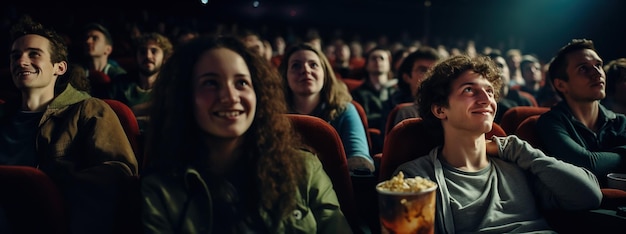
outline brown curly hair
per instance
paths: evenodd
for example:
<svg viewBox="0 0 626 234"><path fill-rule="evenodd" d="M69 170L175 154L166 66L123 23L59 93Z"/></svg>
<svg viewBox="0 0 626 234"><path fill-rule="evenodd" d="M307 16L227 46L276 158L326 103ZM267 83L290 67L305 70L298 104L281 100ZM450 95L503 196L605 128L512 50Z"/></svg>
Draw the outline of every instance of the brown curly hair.
<svg viewBox="0 0 626 234"><path fill-rule="evenodd" d="M150 33L145 33L138 37L134 42L136 49L139 49L143 47L146 47L148 43L153 42L160 48L163 50L164 57L164 61L168 59L171 55L173 53L174 49L173 45L169 39L169 38L159 33L153 32L148 32Z"/></svg>
<svg viewBox="0 0 626 234"><path fill-rule="evenodd" d="M244 196L249 211L254 212L261 206L271 212L275 223L296 207L296 190L305 169L302 160L294 160L295 155L301 154L296 146L300 145L287 117L282 84L280 77L267 61L249 51L239 40L233 37L215 37L203 36L194 39L176 49L161 71L152 92L152 107L150 115L150 124L147 130L146 143L146 173L162 171L175 171L202 159L197 149L207 146L200 140L205 133L198 127L193 115L192 78L193 68L201 55L208 51L220 48L224 48L234 51L243 58L249 69L257 100L257 108L253 123L245 134L244 144L244 157L246 168L240 173L247 173L248 183L256 185L256 192Z"/></svg>
<svg viewBox="0 0 626 234"><path fill-rule="evenodd" d="M457 55L444 60L433 67L419 87L420 91L417 96L419 105L419 113L426 126L430 127L434 137L443 137L443 131L441 121L432 113L431 108L434 105L449 107L449 97L451 90L451 84L465 72L470 70L482 75L485 78L493 85L495 99L498 100L500 95L499 91L503 82L500 78L498 69L493 61L488 56L480 56L473 58L466 55Z"/></svg>

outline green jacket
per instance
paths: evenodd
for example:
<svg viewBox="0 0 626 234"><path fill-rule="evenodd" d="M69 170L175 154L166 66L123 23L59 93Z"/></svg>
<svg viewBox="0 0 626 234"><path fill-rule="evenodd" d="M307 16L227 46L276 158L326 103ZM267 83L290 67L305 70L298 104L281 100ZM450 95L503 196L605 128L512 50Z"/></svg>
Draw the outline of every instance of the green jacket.
<svg viewBox="0 0 626 234"><path fill-rule="evenodd" d="M183 175L176 176L172 174L161 174L149 175L142 177L143 208L142 217L145 233L212 233L213 223L213 213L212 195L205 181L196 169L188 167ZM350 227L341 210L331 180L323 170L321 162L314 155L307 153L303 158L306 164L307 174L305 178L306 184L301 184L297 191L297 210L294 210L293 215L286 218L276 227L271 229L270 233L352 233ZM271 227L268 212L260 207L259 213L267 227ZM200 191L193 195L188 191Z"/></svg>

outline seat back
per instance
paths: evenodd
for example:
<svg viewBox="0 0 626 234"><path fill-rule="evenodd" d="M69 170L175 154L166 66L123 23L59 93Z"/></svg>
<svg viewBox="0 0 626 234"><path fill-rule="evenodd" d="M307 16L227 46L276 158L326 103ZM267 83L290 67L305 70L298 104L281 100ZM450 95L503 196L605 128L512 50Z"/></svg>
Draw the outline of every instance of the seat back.
<svg viewBox="0 0 626 234"><path fill-rule="evenodd" d="M389 179L397 168L403 163L428 154L434 147L443 144L440 140L431 136L421 118L410 118L402 121L395 126L386 137L383 152L381 159L378 180L383 181ZM492 130L485 135L486 138L490 138L495 135L498 136L506 136L504 130L497 124L493 122Z"/></svg>
<svg viewBox="0 0 626 234"><path fill-rule="evenodd" d="M89 80L91 88L91 95L94 97L101 98L105 98L109 95L107 93L109 88L111 85L111 79L108 75L103 72L95 70L89 70L87 79Z"/></svg>
<svg viewBox="0 0 626 234"><path fill-rule="evenodd" d="M380 129L372 128L369 127L369 123L367 117L367 115L362 105L353 99L351 102L355 107L363 124L365 130L368 143L368 146L371 154L379 153L377 152L373 152L373 147L372 138L375 137L379 137L381 133Z"/></svg>
<svg viewBox="0 0 626 234"><path fill-rule="evenodd" d="M518 90L519 94L524 97L528 99L533 107L537 107L539 106L537 101L536 99L531 93L520 90Z"/></svg>
<svg viewBox="0 0 626 234"><path fill-rule="evenodd" d="M349 91L351 92L364 83L364 80L355 79L347 78L342 78L341 81L343 81L347 86Z"/></svg>
<svg viewBox="0 0 626 234"><path fill-rule="evenodd" d="M117 100L111 99L101 99L104 101L112 108L118 117L123 128L126 134L135 154L138 164L140 171L143 167L143 151L142 144L139 127L136 117L129 106Z"/></svg>
<svg viewBox="0 0 626 234"><path fill-rule="evenodd" d="M7 67L0 68L0 99L4 99L5 101L14 100L18 99L21 95L19 89L14 85L10 69L7 65Z"/></svg>
<svg viewBox="0 0 626 234"><path fill-rule="evenodd" d="M293 127L300 135L305 144L309 146L316 153L333 184L334 189L337 195L343 213L350 223L353 229L358 226L359 220L356 210L355 200L352 183L343 144L336 130L327 122L317 117L307 115L295 114L285 114L291 121Z"/></svg>
<svg viewBox="0 0 626 234"><path fill-rule="evenodd" d="M36 168L28 166L0 165L0 208L4 214L6 220L0 220L0 226L5 226L8 230L0 228L0 231L9 231L12 233L39 233L64 234L69 232L69 223L68 216L61 193L55 183L43 172Z"/></svg>
<svg viewBox="0 0 626 234"><path fill-rule="evenodd" d="M543 149L543 145L537 134L535 127L538 119L539 119L540 115L533 115L526 118L526 119L522 121L514 132L514 134L518 136L521 139L526 141L531 145L536 148L541 149Z"/></svg>
<svg viewBox="0 0 626 234"><path fill-rule="evenodd" d="M402 103L396 104L396 105L390 112L387 118L387 120L385 126L385 137L389 132L394 126L394 123L399 110L404 107L413 105L413 102L405 102L407 103Z"/></svg>
<svg viewBox="0 0 626 234"><path fill-rule="evenodd" d="M506 133L508 135L514 134L515 131L521 123L523 121L528 117L535 115L539 115L544 113L550 110L550 108L546 107L520 106L516 106L511 108L504 113L499 124Z"/></svg>
<svg viewBox="0 0 626 234"><path fill-rule="evenodd" d="M139 69L139 65L137 63L136 56L135 58L134 53L133 51L133 55L127 56L117 57L114 59L120 66L126 70L127 74L134 74L138 73Z"/></svg>

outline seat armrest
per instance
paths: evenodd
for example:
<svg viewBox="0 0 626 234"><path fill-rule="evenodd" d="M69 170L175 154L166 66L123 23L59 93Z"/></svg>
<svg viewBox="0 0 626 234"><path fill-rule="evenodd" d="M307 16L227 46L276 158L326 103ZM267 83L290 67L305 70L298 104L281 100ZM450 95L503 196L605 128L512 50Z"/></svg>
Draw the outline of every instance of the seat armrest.
<svg viewBox="0 0 626 234"><path fill-rule="evenodd" d="M626 206L626 191L621 190L617 189L607 188L603 188L601 189L603 197L602 199L601 208L607 209L614 210L618 207L622 206Z"/></svg>

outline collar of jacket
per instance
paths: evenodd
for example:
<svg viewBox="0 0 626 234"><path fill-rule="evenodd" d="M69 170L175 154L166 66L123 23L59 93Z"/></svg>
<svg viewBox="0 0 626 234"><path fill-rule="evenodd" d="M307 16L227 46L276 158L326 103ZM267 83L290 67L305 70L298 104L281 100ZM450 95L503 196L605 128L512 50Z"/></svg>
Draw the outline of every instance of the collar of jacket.
<svg viewBox="0 0 626 234"><path fill-rule="evenodd" d="M48 108L51 109L55 109L59 108L80 102L91 97L87 92L77 90L70 84L68 84L64 91L60 93L57 97L55 97L49 105Z"/></svg>

